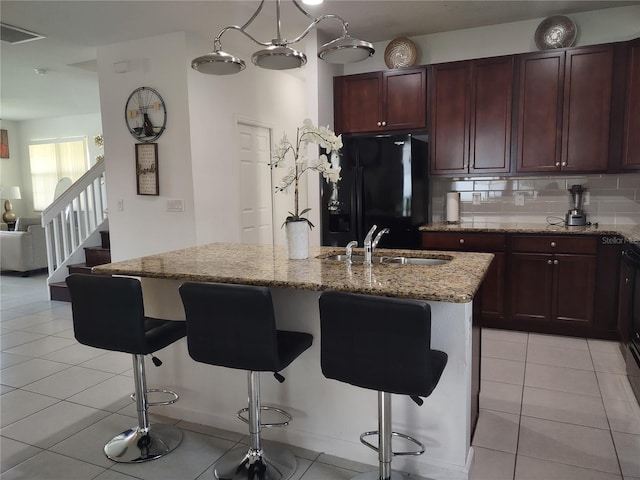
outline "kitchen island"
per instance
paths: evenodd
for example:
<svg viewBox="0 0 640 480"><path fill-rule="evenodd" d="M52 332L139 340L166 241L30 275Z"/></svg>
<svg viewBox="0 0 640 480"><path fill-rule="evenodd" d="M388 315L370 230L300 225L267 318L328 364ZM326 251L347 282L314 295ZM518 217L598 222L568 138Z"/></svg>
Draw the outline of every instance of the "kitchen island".
<svg viewBox="0 0 640 480"><path fill-rule="evenodd" d="M377 425L377 395L373 392L323 378L320 367L320 325L317 300L321 291L328 290L427 300L432 307L432 347L448 354L449 362L434 393L419 408L409 397L393 396L393 429L420 439L426 446L425 454L418 457L396 457L393 468L435 478L466 479L473 457L470 441L476 413L479 384L479 331L473 324L473 301L492 259L492 254L424 251L377 250L376 254L382 256L428 257L446 260L442 265L404 265L393 263L374 264L370 267L328 259L331 255L343 252L331 247L312 247L307 260L287 260L284 247L248 245L211 244L94 267L94 273L142 277L146 315L172 319L185 319L177 287L185 281L217 282L268 286L272 292L278 327L314 334L314 345L283 372L288 381L281 385L267 374L262 375L262 399L265 404L281 407L293 414L294 421L286 428L264 430L265 438L373 465L377 462L375 454L360 444L359 435ZM185 339L162 351L164 366L160 369L148 368L148 385L170 388L181 395L176 405L154 409L156 413L246 434L246 426L235 418L235 412L246 404L246 375L234 370L198 364L188 356Z"/></svg>

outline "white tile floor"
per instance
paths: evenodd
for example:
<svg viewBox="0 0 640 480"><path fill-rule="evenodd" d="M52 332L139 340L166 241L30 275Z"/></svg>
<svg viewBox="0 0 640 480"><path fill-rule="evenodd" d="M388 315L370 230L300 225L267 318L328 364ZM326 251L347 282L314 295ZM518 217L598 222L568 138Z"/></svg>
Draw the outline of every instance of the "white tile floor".
<svg viewBox="0 0 640 480"><path fill-rule="evenodd" d="M139 465L115 464L102 455L102 446L111 436L135 423L135 412L127 396L132 389L131 362L129 355L106 352L81 345L74 341L69 303L47 301L44 274L26 278L3 274L0 278L0 389L0 477L4 480L90 480L121 480L142 479L199 480L212 478L212 463L243 439L242 435L184 422L176 423L184 432L183 444L168 457ZM640 411L624 373L624 366L616 343L485 329L483 337L482 393L479 423L473 442L476 456L470 480L640 480ZM298 460L298 471L293 480L345 480L370 467L320 453L293 448Z"/></svg>

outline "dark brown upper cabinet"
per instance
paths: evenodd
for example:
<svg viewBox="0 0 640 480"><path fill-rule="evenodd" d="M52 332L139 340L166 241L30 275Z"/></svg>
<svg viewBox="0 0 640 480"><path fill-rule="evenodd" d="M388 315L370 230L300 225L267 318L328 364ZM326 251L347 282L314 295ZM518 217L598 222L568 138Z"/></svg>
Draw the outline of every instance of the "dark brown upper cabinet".
<svg viewBox="0 0 640 480"><path fill-rule="evenodd" d="M442 64L433 66L433 76L431 96L431 174L462 174L501 173L508 172L510 168L512 97L513 79L513 56Z"/></svg>
<svg viewBox="0 0 640 480"><path fill-rule="evenodd" d="M624 133L622 159L622 170L640 170L640 39L632 42L629 47L628 58L628 68L625 105Z"/></svg>
<svg viewBox="0 0 640 480"><path fill-rule="evenodd" d="M607 170L609 161L609 138L612 95L614 50L612 45L597 46L523 55L519 56L519 87L517 143L517 172L599 172Z"/></svg>
<svg viewBox="0 0 640 480"><path fill-rule="evenodd" d="M337 133L355 133L426 128L426 103L427 81L426 67L411 68L344 76L334 78L334 100L335 126Z"/></svg>

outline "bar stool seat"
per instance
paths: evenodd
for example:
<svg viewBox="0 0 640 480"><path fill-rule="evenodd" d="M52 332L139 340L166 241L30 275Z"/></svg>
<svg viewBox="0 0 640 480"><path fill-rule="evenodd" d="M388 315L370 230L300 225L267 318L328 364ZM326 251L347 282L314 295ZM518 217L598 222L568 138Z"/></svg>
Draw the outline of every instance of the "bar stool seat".
<svg viewBox="0 0 640 480"><path fill-rule="evenodd" d="M378 430L363 433L360 437L362 443L378 452L379 470L355 476L353 480L384 480L407 479L412 477L391 471L392 456L423 454L426 449L421 442L407 435L392 431L391 412L391 393L410 396L418 405L423 405L422 397L428 397L436 387L447 363L447 353L431 349L431 313L429 304L423 301L389 298L337 292L322 292L319 301L321 324L321 368L325 377L360 387L378 391ZM400 437L416 445L418 449L414 451L393 452L392 437ZM377 446L365 439L370 436L378 436Z"/></svg>
<svg viewBox="0 0 640 480"><path fill-rule="evenodd" d="M286 480L296 472L296 461L294 455L288 450L273 445L263 448L261 437L261 428L287 425L292 418L288 413L278 408L262 405L260 399L260 381L259 372L272 372L277 380L282 383L285 378L279 373L312 345L313 337L306 333L277 330L271 294L268 288L255 286L188 282L179 287L187 322L187 340L190 357L202 363L247 371L248 389L248 406L238 411L238 417L249 425L250 443L249 448L238 446L214 464L214 478L221 480ZM272 410L283 415L284 421L276 423L261 423L261 413L265 410Z"/></svg>
<svg viewBox="0 0 640 480"><path fill-rule="evenodd" d="M170 390L147 389L144 356L151 354L157 367L162 363L152 354L186 336L186 324L182 321L161 320L145 316L140 282L134 278L73 274L66 278L71 298L74 333L78 342L95 348L132 354L135 392L131 397L136 403L138 425L122 432L105 445L104 454L113 461L124 463L138 463L162 457L176 448L182 440L182 432L174 426L161 424L150 424L148 417L148 408L155 405L167 405L175 403L179 396ZM170 399L166 401L149 402L147 395L153 391L169 395Z"/></svg>

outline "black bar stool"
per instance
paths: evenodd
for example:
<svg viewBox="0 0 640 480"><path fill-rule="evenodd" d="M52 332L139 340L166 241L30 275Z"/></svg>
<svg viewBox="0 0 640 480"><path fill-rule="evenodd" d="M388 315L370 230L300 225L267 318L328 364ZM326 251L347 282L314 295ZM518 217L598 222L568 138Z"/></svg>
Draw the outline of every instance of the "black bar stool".
<svg viewBox="0 0 640 480"><path fill-rule="evenodd" d="M174 426L161 424L149 424L148 407L156 405L166 405L175 403L179 397L176 393L167 390L147 389L144 357L165 347L186 335L186 323L182 321L161 320L144 316L141 282L132 278L77 274L71 274L66 280L71 298L75 338L82 344L111 351L118 351L132 354L135 390L131 397L136 403L138 425L119 434L104 446L105 455L114 462L137 463L162 457L176 448L182 440L182 432ZM172 396L172 400L161 402L148 402L148 392L161 392ZM161 362L152 355L155 365L159 366Z"/></svg>
<svg viewBox="0 0 640 480"><path fill-rule="evenodd" d="M261 428L287 425L292 418L288 413L276 408L262 405L260 399L260 384L259 371L271 371L279 382L284 382L284 377L278 373L285 368L312 344L313 336L305 333L277 330L270 290L264 287L207 283L185 283L179 288L186 314L188 347L190 356L198 362L248 371L248 407L238 411L238 418L249 424L250 444L248 449L241 446L237 447L214 464L214 477L220 480L286 480L292 476L296 468L296 459L290 451L274 446L264 451L261 440ZM265 424L260 422L262 410L275 410L286 418L285 422Z"/></svg>
<svg viewBox="0 0 640 480"><path fill-rule="evenodd" d="M391 470L392 457L402 455L419 455L425 452L425 446L413 437L392 431L391 416L391 393L410 396L420 406L423 402L420 397L428 397L436 386L447 363L447 355L443 352L431 349L431 308L426 302L333 292L323 292L319 300L321 323L321 367L325 377L364 388L378 391L378 431L365 432L360 437L362 443L378 452L379 470L358 475L353 480L390 480L411 478L405 474L401 475ZM415 451L392 452L392 436L400 437L417 445L419 449ZM374 435L378 435L378 446L371 444L365 438Z"/></svg>

